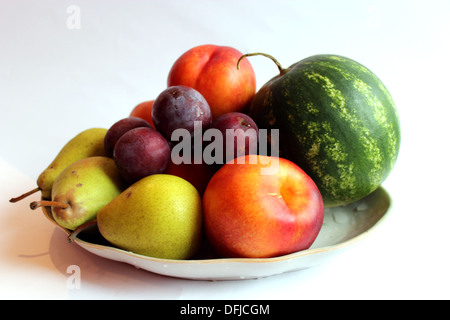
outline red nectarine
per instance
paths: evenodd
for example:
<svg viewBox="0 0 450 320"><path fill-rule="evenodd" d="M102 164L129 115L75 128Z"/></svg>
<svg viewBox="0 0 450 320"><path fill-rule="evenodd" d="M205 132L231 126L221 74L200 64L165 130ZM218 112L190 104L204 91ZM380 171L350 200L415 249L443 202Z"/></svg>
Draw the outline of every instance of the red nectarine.
<svg viewBox="0 0 450 320"><path fill-rule="evenodd" d="M261 169L266 168L271 157L255 155L246 155L245 163L239 164L240 161L229 162L216 172L208 184L203 197L203 202L205 229L209 241L213 247L222 257L238 257L259 258L279 256L303 250L309 248L316 238L322 226L324 214L324 208L321 194L313 181L302 169L292 162L283 158L271 159L278 161L278 168L271 174L262 174Z"/></svg>
<svg viewBox="0 0 450 320"><path fill-rule="evenodd" d="M138 117L144 119L154 127L155 127L153 123L152 116L152 109L154 101L155 100L151 100L149 101L145 101L135 106L132 110L130 114L130 117Z"/></svg>
<svg viewBox="0 0 450 320"><path fill-rule="evenodd" d="M225 113L236 111L244 111L249 105L256 92L256 80L254 71L249 61L245 58L240 62L239 69L237 69L237 63L242 53L232 47L211 45L200 45L189 50L180 56L173 65L169 73L167 83L168 86L184 85L195 89L201 93L205 98L210 106L213 118L216 118Z"/></svg>

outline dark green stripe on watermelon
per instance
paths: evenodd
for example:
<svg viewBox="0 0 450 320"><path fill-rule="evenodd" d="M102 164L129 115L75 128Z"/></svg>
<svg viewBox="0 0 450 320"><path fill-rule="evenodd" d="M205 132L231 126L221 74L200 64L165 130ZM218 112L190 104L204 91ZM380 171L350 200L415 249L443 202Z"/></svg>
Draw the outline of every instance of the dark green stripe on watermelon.
<svg viewBox="0 0 450 320"><path fill-rule="evenodd" d="M348 58L332 55L316 55L303 60L286 69L267 83L257 92L249 112L260 128L276 128L280 130L280 156L291 160L296 163L311 176L320 190L326 206L344 205L359 200L378 188L391 171L397 158L400 144L400 128L398 115L393 101L388 91L381 81L364 66Z"/></svg>

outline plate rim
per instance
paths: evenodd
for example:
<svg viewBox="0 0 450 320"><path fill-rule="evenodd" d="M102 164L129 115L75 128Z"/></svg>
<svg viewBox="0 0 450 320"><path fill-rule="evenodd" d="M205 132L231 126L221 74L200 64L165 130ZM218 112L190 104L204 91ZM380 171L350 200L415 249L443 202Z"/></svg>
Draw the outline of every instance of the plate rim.
<svg viewBox="0 0 450 320"><path fill-rule="evenodd" d="M322 247L306 249L285 255L266 258L219 258L197 259L189 259L185 260L175 259L166 259L146 256L112 246L93 243L86 241L77 237L72 241L87 251L91 251L86 248L91 248L97 250L103 250L115 252L143 260L164 264L183 264L188 265L211 264L222 265L220 264L239 263L277 263L299 258L310 255L333 251L342 249L356 243L365 238L387 219L392 207L392 198L387 190L382 186L373 191L381 190L386 198L387 204L386 210L380 218L369 228L365 231L345 241L332 245ZM68 236L72 231L62 227L57 224L51 215L48 208L42 207L42 210L45 216L60 229L62 229ZM126 261L122 261L126 263L130 263Z"/></svg>

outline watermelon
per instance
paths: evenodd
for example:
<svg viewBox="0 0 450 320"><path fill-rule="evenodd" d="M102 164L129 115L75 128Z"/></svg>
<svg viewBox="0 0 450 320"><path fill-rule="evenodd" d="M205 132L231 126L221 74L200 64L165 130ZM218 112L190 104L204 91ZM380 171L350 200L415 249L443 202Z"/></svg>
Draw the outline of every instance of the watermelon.
<svg viewBox="0 0 450 320"><path fill-rule="evenodd" d="M275 61L281 73L271 79L256 93L249 110L249 114L255 121L259 128L278 129L280 150L279 155L296 163L315 181L322 195L326 207L345 205L363 198L378 188L391 172L398 156L401 139L399 117L391 95L378 77L363 65L351 59L336 55L314 55L295 64L284 70L273 57L266 55Z"/></svg>

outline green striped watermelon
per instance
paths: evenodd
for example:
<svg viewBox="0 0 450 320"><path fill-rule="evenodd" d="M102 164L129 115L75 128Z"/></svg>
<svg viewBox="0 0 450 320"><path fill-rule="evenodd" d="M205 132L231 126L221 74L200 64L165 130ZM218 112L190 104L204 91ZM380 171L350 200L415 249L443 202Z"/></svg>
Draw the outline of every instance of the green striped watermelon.
<svg viewBox="0 0 450 320"><path fill-rule="evenodd" d="M335 55L318 55L307 58L283 70L273 57L266 55L276 61L281 73L269 81L258 91L248 112L260 128L279 128L280 156L291 160L299 165L316 183L327 207L347 204L361 199L379 187L391 171L397 158L400 144L400 129L399 118L393 101L388 91L381 81L369 70L359 63L348 58Z"/></svg>

